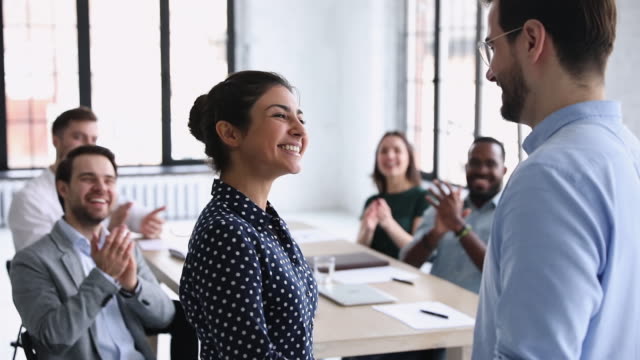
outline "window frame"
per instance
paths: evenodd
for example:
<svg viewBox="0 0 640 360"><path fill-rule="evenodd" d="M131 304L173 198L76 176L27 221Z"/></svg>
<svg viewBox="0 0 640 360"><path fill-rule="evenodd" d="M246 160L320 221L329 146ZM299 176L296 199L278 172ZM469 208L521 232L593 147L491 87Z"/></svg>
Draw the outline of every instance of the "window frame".
<svg viewBox="0 0 640 360"><path fill-rule="evenodd" d="M154 168L168 166L195 165L205 163L205 158L199 159L178 160L172 158L171 119L171 90L170 45L170 21L169 0L158 0L160 5L160 36L161 92L162 159L159 165L142 165L137 167L150 167ZM79 106L86 106L91 107L92 94L91 89L90 29L89 0L76 0L78 41ZM6 100L4 45L4 8L0 0L0 171L16 173L24 170L29 171L37 168L24 168L12 169L8 167L7 111ZM227 67L227 73L235 72L235 9L233 0L226 0L227 6L227 39L226 43Z"/></svg>
<svg viewBox="0 0 640 360"><path fill-rule="evenodd" d="M431 155L433 159L433 169L429 172L421 171L422 179L428 181L440 178L440 156L442 140L441 117L441 84L443 79L442 62L448 60L442 56L441 46L449 46L442 41L443 23L443 6L442 0L434 0L432 11L434 11L434 20L432 28L434 35L432 52L434 72L431 81L433 85L433 146ZM475 79L474 112L473 138L487 135L482 130L483 126L482 111L483 92L482 88L485 84L484 74L486 70L477 50L474 55ZM484 6L479 0L476 4L475 29L475 42L483 41L484 37L482 33L484 29L483 25L485 12ZM519 163L525 159L521 145L523 140L523 125L519 124L513 138L519 143L517 158ZM413 128L422 130L424 119L408 113L406 119L407 129ZM413 22L408 17L416 17L415 11L418 0L408 0L406 25ZM409 83L416 80L414 74L410 72L409 67L404 75L407 80L407 88L409 88ZM406 42L411 41L411 29L407 27ZM409 102L414 94L407 92L406 104L409 108ZM409 60L410 56L415 54L406 53L408 61L417 61L417 58ZM420 156L429 153L424 149ZM421 144L420 148L426 148L425 144Z"/></svg>

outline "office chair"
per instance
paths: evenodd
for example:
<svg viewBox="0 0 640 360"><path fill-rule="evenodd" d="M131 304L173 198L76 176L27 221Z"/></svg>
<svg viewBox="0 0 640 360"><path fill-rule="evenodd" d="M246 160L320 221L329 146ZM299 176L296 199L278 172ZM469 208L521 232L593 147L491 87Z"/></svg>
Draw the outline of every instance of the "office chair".
<svg viewBox="0 0 640 360"><path fill-rule="evenodd" d="M21 325L20 325L16 340L11 342L10 344L14 349L12 359L15 360L19 346L23 348L27 360L37 360L37 356L31 338L26 329ZM10 273L11 261L7 259L6 264L7 273Z"/></svg>
<svg viewBox="0 0 640 360"><path fill-rule="evenodd" d="M22 329L23 329L22 324L19 329L19 331L17 337L15 341L10 342L10 347L11 345L14 349L12 360L15 360L17 353L18 348L21 347L22 347L21 339Z"/></svg>
<svg viewBox="0 0 640 360"><path fill-rule="evenodd" d="M21 332L20 336L21 344L24 350L25 354L27 360L37 360L37 355L33 344L30 336L27 330Z"/></svg>

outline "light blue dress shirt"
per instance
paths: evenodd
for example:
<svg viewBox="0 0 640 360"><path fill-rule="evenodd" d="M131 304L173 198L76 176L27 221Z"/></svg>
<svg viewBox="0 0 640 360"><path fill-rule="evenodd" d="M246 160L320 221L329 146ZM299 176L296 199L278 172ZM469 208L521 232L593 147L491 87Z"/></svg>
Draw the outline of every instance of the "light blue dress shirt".
<svg viewBox="0 0 640 360"><path fill-rule="evenodd" d="M529 156L515 171L505 189L496 213L491 239L485 260L472 358L476 360L493 359L621 359L640 359L640 144L622 123L620 104L607 101L595 101L576 104L554 112L535 128L523 145Z"/></svg>
<svg viewBox="0 0 640 360"><path fill-rule="evenodd" d="M130 332L125 323L116 298L112 297L99 313L95 320L96 330L96 335L98 350L103 360L144 360L144 356L136 350L134 340ZM96 267L95 263L91 255L90 242L80 233L62 218L60 221L62 232L73 242L74 248L81 261L85 276L89 274L92 269ZM103 229L99 247L101 247L108 233L106 229ZM101 271L104 276L119 287L120 285L109 275ZM141 289L137 288L136 292Z"/></svg>
<svg viewBox="0 0 640 360"><path fill-rule="evenodd" d="M439 241L436 249L429 260L433 263L430 273L453 283L475 293L479 292L482 274L467 253L454 233L449 231ZM467 197L465 201L465 207L471 208L471 214L464 220L471 226L473 231L481 241L487 243L490 237L495 209L500 199L500 192L478 209ZM422 246L422 238L434 227L437 211L433 206L424 211L420 224L414 233L413 240L401 250L399 258L404 261L409 250L415 246Z"/></svg>

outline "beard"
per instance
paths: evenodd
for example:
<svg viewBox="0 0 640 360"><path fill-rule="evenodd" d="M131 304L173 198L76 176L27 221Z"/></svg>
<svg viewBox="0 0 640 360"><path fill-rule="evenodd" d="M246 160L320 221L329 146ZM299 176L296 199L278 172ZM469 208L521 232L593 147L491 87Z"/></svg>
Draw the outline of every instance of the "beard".
<svg viewBox="0 0 640 360"><path fill-rule="evenodd" d="M500 80L500 86L502 89L502 101L501 114L504 119L511 122L520 123L527 95L529 94L529 90L524 80L521 63L515 62L513 66L506 73L504 79Z"/></svg>
<svg viewBox="0 0 640 360"><path fill-rule="evenodd" d="M77 221L83 224L91 226L95 226L101 223L107 216L96 215L92 214L80 205L71 206L70 210L73 214Z"/></svg>
<svg viewBox="0 0 640 360"><path fill-rule="evenodd" d="M500 181L495 184L485 191L477 191L470 187L469 188L469 197L473 203L481 206L492 199L496 195L499 193L502 187L502 182ZM473 179L468 179L468 184L471 184Z"/></svg>

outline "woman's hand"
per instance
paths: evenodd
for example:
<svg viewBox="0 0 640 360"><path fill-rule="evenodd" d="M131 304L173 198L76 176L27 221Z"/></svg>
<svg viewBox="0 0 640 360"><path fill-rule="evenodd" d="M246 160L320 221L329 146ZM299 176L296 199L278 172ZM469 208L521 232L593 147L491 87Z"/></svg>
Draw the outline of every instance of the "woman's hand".
<svg viewBox="0 0 640 360"><path fill-rule="evenodd" d="M378 222L383 228L387 228L395 222L393 217L392 212L389 206L384 199L376 199L376 201L378 208Z"/></svg>
<svg viewBox="0 0 640 360"><path fill-rule="evenodd" d="M373 200L366 209L362 217L362 226L366 229L372 231L377 227L378 223L378 208L377 203L376 205L377 200Z"/></svg>

